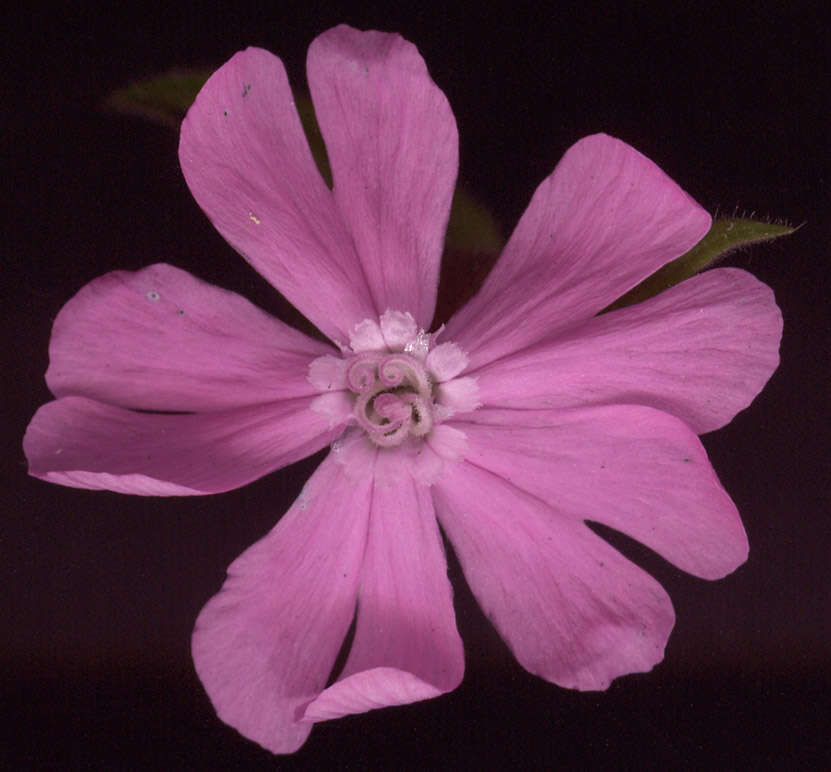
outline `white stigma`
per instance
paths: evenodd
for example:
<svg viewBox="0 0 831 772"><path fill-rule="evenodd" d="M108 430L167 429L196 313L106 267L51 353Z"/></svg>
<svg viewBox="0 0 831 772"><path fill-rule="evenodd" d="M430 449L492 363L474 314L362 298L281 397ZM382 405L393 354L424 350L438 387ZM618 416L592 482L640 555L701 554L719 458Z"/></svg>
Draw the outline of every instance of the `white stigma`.
<svg viewBox="0 0 831 772"><path fill-rule="evenodd" d="M375 446L382 448L396 447L406 442L420 443L434 435L436 426L456 413L479 408L478 391L474 378L458 377L468 364L468 357L461 348L450 342L435 344L436 333L431 335L420 329L410 313L387 310L378 321L366 320L356 325L350 336L350 345L340 357L329 355L312 360L309 370L309 381L323 393L311 408L328 415L334 422L346 421L355 424Z"/></svg>

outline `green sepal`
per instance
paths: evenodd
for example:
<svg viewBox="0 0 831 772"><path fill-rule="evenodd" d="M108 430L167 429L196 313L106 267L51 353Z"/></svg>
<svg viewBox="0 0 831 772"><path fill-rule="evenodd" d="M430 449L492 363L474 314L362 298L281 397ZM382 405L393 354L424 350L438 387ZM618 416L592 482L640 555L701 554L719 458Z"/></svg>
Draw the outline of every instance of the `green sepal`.
<svg viewBox="0 0 831 772"><path fill-rule="evenodd" d="M156 123L178 129L182 119L198 93L213 71L209 69L185 68L174 68L151 78L133 83L112 93L105 101L105 107L119 112L139 116Z"/></svg>
<svg viewBox="0 0 831 772"><path fill-rule="evenodd" d="M732 251L793 233L797 228L787 225L767 222L744 218L728 218L714 221L709 231L701 241L685 254L664 266L603 310L603 313L644 301L712 266Z"/></svg>
<svg viewBox="0 0 831 772"><path fill-rule="evenodd" d="M454 193L446 235L446 243L448 248L493 254L499 254L505 242L493 217L464 187L457 185Z"/></svg>

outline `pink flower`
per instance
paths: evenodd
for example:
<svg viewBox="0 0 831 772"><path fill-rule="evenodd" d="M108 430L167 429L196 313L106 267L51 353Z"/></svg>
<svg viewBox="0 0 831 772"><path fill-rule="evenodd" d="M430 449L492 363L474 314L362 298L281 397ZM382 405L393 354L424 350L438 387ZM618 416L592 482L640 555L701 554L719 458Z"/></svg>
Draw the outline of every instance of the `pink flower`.
<svg viewBox="0 0 831 772"><path fill-rule="evenodd" d="M711 217L650 161L619 140L598 134L577 142L538 189L482 290L442 329L430 333L445 226L457 170L457 135L453 114L414 47L398 36L340 26L316 38L308 53L309 84L333 170L334 190L329 190L315 168L280 60L260 49L241 51L209 79L182 125L180 156L185 177L197 201L226 239L336 345L316 341L274 319L241 298L166 264L107 274L83 288L61 311L54 324L47 381L57 399L38 410L23 440L32 475L66 485L148 495L206 494L233 489L332 444L332 450L276 527L232 564L223 588L201 611L192 640L196 668L221 718L270 750L284 754L301 746L315 721L436 696L456 687L463 675L463 647L456 629L439 523L454 546L473 592L524 668L552 682L581 690L604 689L619 675L648 670L660 661L675 618L664 588L592 532L583 521L604 523L644 543L683 570L708 579L723 577L745 561L748 548L742 524L696 436L724 425L757 394L777 366L781 319L770 289L739 269L709 270L642 304L598 316L600 310L705 236ZM324 686L357 607L356 634L346 665L332 686Z"/></svg>

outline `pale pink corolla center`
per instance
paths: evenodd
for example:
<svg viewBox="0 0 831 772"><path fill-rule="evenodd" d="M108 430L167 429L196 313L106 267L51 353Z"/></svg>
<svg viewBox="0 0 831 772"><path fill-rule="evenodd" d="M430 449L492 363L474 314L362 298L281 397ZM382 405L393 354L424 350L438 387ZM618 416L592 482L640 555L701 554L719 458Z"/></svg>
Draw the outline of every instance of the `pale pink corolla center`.
<svg viewBox="0 0 831 772"><path fill-rule="evenodd" d="M345 421L351 424L378 448L392 448L404 445L420 447L426 441L436 453L446 458L457 457L465 439L458 430L439 426L456 413L473 411L480 406L475 378L461 376L468 363L468 355L453 342L436 342L441 330L431 334L419 328L411 313L387 310L378 320L365 320L355 326L350 335L349 346L343 346L341 356L328 355L312 360L309 369L309 379L322 393L313 405L313 409L328 416L333 423Z"/></svg>
<svg viewBox="0 0 831 772"><path fill-rule="evenodd" d="M353 415L359 427L364 430L370 440L381 447L397 446L409 436L422 437L428 434L433 425L433 383L422 362L406 353L374 352L362 352L346 359L346 386L355 395Z"/></svg>

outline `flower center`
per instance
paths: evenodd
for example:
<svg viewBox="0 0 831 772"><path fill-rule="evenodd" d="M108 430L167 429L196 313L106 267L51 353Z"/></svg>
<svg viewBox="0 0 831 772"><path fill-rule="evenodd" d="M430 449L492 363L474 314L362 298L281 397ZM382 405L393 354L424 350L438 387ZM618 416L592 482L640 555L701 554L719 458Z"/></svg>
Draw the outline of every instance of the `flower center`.
<svg viewBox="0 0 831 772"><path fill-rule="evenodd" d="M442 330L430 334L419 328L412 315L406 312L388 310L376 320L367 319L357 324L350 333L349 346L341 345L341 356L327 354L311 361L307 380L320 392L310 408L329 418L330 426L354 424L378 447L391 448L410 442L420 455L426 440L434 451L438 448L448 457L457 457L464 435L450 427L438 426L454 415L475 410L481 405L475 378L462 376L469 359L459 346L451 342L436 342Z"/></svg>
<svg viewBox="0 0 831 772"><path fill-rule="evenodd" d="M431 380L422 363L405 353L363 352L346 361L346 387L357 395L354 408L355 419L374 443L382 447L389 447L401 444L408 436L423 437L431 430L434 422L432 385Z"/></svg>

